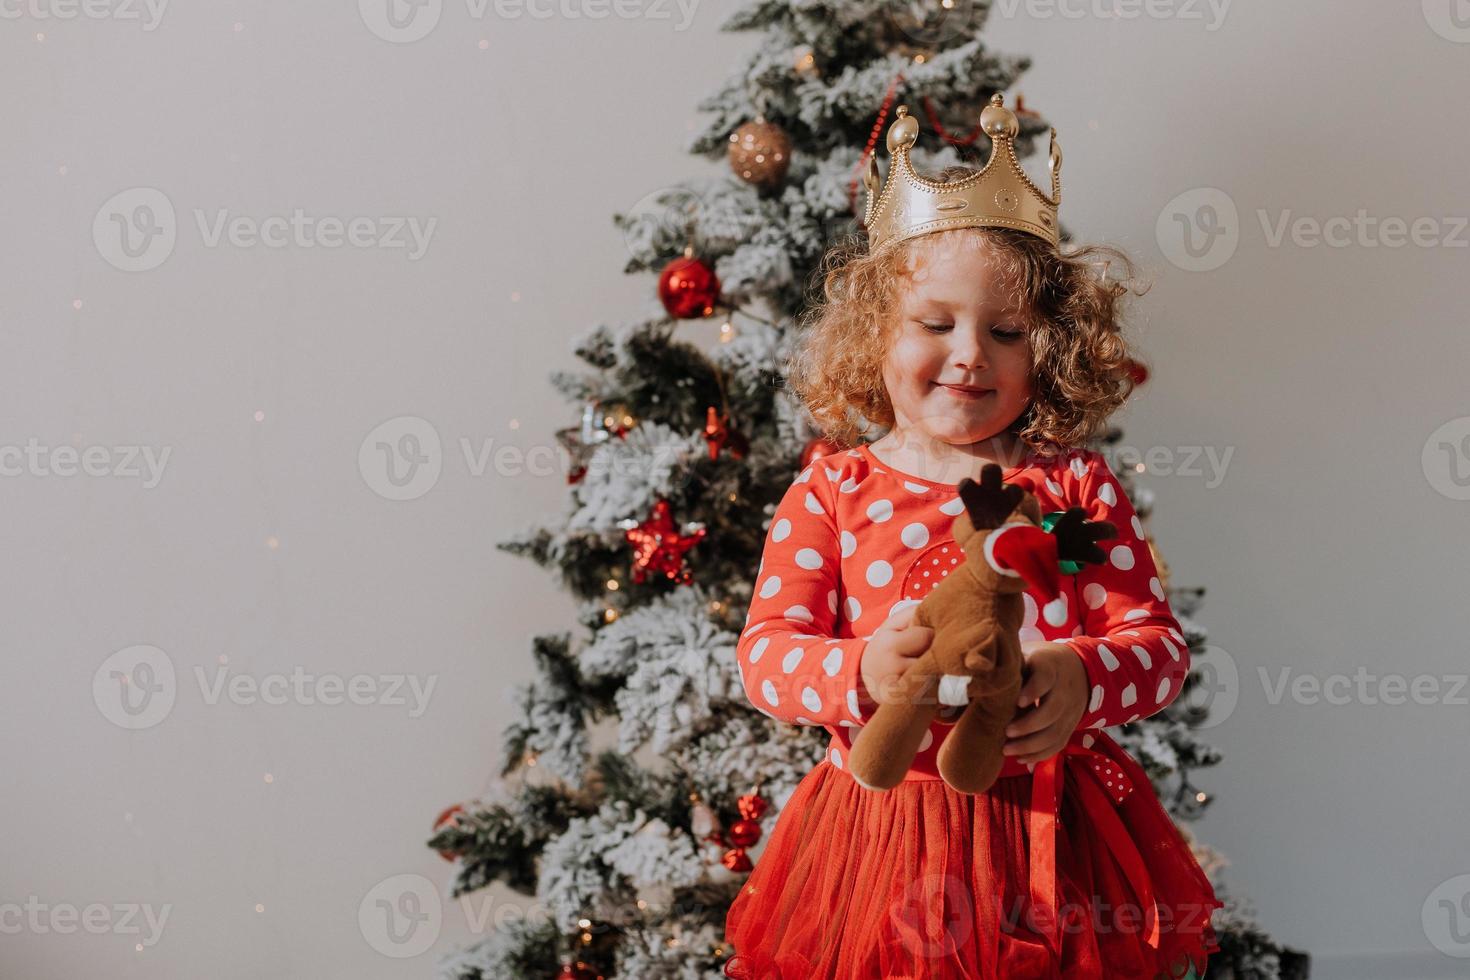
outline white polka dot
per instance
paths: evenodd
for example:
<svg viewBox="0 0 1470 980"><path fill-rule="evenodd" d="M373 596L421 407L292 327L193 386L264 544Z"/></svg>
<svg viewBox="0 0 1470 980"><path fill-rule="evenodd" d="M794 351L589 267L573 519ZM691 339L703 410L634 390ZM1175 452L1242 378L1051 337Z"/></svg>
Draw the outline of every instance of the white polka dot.
<svg viewBox="0 0 1470 980"><path fill-rule="evenodd" d="M822 703L817 691L810 687L807 687L802 690L801 699L802 703L806 708L814 713L818 712L822 710Z"/></svg>
<svg viewBox="0 0 1470 980"><path fill-rule="evenodd" d="M1022 626L1018 633L1018 637L1021 642L1040 642L1045 640L1045 636L1040 630L1033 626Z"/></svg>
<svg viewBox="0 0 1470 980"><path fill-rule="evenodd" d="M1069 462L1069 466L1072 472L1079 480L1085 478L1087 471L1086 464L1080 456L1073 456Z"/></svg>
<svg viewBox="0 0 1470 980"><path fill-rule="evenodd" d="M755 642L751 650L749 657L749 662L753 664L757 663L761 658L769 644L770 641L768 637L763 637Z"/></svg>
<svg viewBox="0 0 1470 980"><path fill-rule="evenodd" d="M830 483L831 482L836 482L841 475L841 469L832 469L824 467L825 472Z"/></svg>
<svg viewBox="0 0 1470 980"><path fill-rule="evenodd" d="M814 621L814 617L811 611L806 607L802 605L796 605L786 609L784 613L784 617L789 620L804 622L809 624Z"/></svg>
<svg viewBox="0 0 1470 980"><path fill-rule="evenodd" d="M822 661L822 668L829 677L835 677L840 670L843 662L843 649L838 645L837 647L832 647Z"/></svg>
<svg viewBox="0 0 1470 980"><path fill-rule="evenodd" d="M804 716L797 715L794 720L797 725L813 725L812 721Z"/></svg>
<svg viewBox="0 0 1470 980"><path fill-rule="evenodd" d="M782 659L782 669L784 673L789 674L793 673L799 665L804 655L804 648L798 647L793 649Z"/></svg>
<svg viewBox="0 0 1470 980"><path fill-rule="evenodd" d="M795 561L798 566L807 570L816 570L821 568L823 563L822 556L812 548L802 548L795 553Z"/></svg>
<svg viewBox="0 0 1470 980"><path fill-rule="evenodd" d="M1131 525L1137 537L1141 540L1146 537L1142 524L1136 514L1131 519Z"/></svg>
<svg viewBox="0 0 1470 980"><path fill-rule="evenodd" d="M1148 670L1152 669L1152 660L1150 654L1144 647L1137 645L1132 645L1130 648L1138 659L1143 669Z"/></svg>
<svg viewBox="0 0 1470 980"><path fill-rule="evenodd" d="M1066 593L1060 593L1056 598L1046 604L1042 611L1045 621L1052 626L1062 626L1067 620L1067 610Z"/></svg>
<svg viewBox="0 0 1470 980"><path fill-rule="evenodd" d="M1150 578L1149 583L1150 592L1160 601L1165 601L1166 595L1159 578L1155 576Z"/></svg>
<svg viewBox="0 0 1470 980"><path fill-rule="evenodd" d="M956 497L939 506L938 510L948 516L957 516L965 510L965 504L961 498Z"/></svg>
<svg viewBox="0 0 1470 980"><path fill-rule="evenodd" d="M851 716L856 719L861 719L861 714L859 710L858 698L856 690L848 690L846 698L847 708Z"/></svg>
<svg viewBox="0 0 1470 980"><path fill-rule="evenodd" d="M1111 550L1110 559L1113 565L1121 570L1128 570L1134 567L1135 560L1134 555L1130 547L1124 543L1116 546Z"/></svg>
<svg viewBox="0 0 1470 980"><path fill-rule="evenodd" d="M836 590L829 590L827 597L827 605L829 612L835 614L837 609L837 594Z"/></svg>
<svg viewBox="0 0 1470 980"><path fill-rule="evenodd" d="M1129 609L1125 614L1123 618L1125 622L1129 622L1136 621L1140 619L1148 618L1150 614L1147 610L1140 608Z"/></svg>
<svg viewBox="0 0 1470 980"><path fill-rule="evenodd" d="M1091 735L1084 735L1081 741L1082 746L1085 748L1090 748L1095 742L1095 737Z"/></svg>
<svg viewBox="0 0 1470 980"><path fill-rule="evenodd" d="M1105 482L1099 487L1097 496L1103 503L1110 507L1116 505L1117 501L1116 491L1113 484L1109 482Z"/></svg>
<svg viewBox="0 0 1470 980"><path fill-rule="evenodd" d="M929 541L930 536L927 528L924 524L916 522L904 527L900 533L900 538L903 544L912 549L924 547Z"/></svg>
<svg viewBox="0 0 1470 980"><path fill-rule="evenodd" d="M1180 652L1167 637L1159 637L1170 654L1171 658L1177 662L1180 658Z"/></svg>
<svg viewBox="0 0 1470 980"><path fill-rule="evenodd" d="M768 704L774 707L779 705L779 701L776 689L774 683L769 679L763 681L761 689L763 696Z"/></svg>
<svg viewBox="0 0 1470 980"><path fill-rule="evenodd" d="M1103 701L1103 688L1100 686L1093 686L1089 704L1088 712L1095 712L1100 709Z"/></svg>
<svg viewBox="0 0 1470 980"><path fill-rule="evenodd" d="M797 484L808 482L813 474L810 465L801 472L801 473L793 482Z"/></svg>
<svg viewBox="0 0 1470 980"><path fill-rule="evenodd" d="M913 481L905 481L903 485L905 489L912 493L921 495L927 493L930 488L925 485L912 482Z"/></svg>
<svg viewBox="0 0 1470 980"><path fill-rule="evenodd" d="M804 502L806 510L814 514L824 514L825 512L820 502L813 493L808 492L805 497Z"/></svg>
<svg viewBox="0 0 1470 980"><path fill-rule="evenodd" d="M851 532L844 530L840 534L841 550L841 554L844 558L849 557L855 552L857 545L857 541L855 536Z"/></svg>
<svg viewBox="0 0 1470 980"><path fill-rule="evenodd" d="M792 528L790 520L783 518L775 523L772 528L772 540L778 543L783 541L790 535Z"/></svg>
<svg viewBox="0 0 1470 980"><path fill-rule="evenodd" d="M781 579L774 575L767 578L763 583L759 592L760 597L764 599L768 599L778 594L781 587Z"/></svg>
<svg viewBox="0 0 1470 980"><path fill-rule="evenodd" d="M1061 487L1048 477L1049 478L1045 478L1044 483L1048 491L1057 497L1062 497L1062 491Z"/></svg>
<svg viewBox="0 0 1470 980"><path fill-rule="evenodd" d="M831 753L831 759L832 763L836 768L841 769L843 768L843 762L840 752L834 748Z"/></svg>
<svg viewBox="0 0 1470 980"><path fill-rule="evenodd" d="M1099 657L1104 664L1107 670L1111 672L1117 669L1120 664L1115 655L1105 644L1099 643L1098 648Z"/></svg>
<svg viewBox="0 0 1470 980"><path fill-rule="evenodd" d="M1035 627L1037 623L1039 613L1036 602L1029 592L1022 592L1023 608L1023 626Z"/></svg>
<svg viewBox="0 0 1470 980"><path fill-rule="evenodd" d="M852 477L848 477L839 487L840 492L846 494L850 494L856 491L859 485L857 481Z"/></svg>
<svg viewBox="0 0 1470 980"><path fill-rule="evenodd" d="M1166 700L1171 689L1171 683L1169 677L1163 677L1160 682L1156 694L1156 703L1163 704Z"/></svg>
<svg viewBox="0 0 1470 980"><path fill-rule="evenodd" d="M850 596L846 600L844 605L847 618L849 622L854 622L860 618L862 614L862 606L856 597Z"/></svg>
<svg viewBox="0 0 1470 980"><path fill-rule="evenodd" d="M933 743L933 736L932 731L926 730L922 739L918 747L918 751L922 752L930 748Z"/></svg>
<svg viewBox="0 0 1470 980"><path fill-rule="evenodd" d="M868 518L875 523L887 522L893 515L894 511L893 504L888 499L880 499L869 505L866 511Z"/></svg>
<svg viewBox="0 0 1470 980"><path fill-rule="evenodd" d="M912 606L916 606L921 604L921 600L912 598L907 598L900 601L891 606L885 618L890 618Z"/></svg>
<svg viewBox="0 0 1470 980"><path fill-rule="evenodd" d="M1106 588L1097 583L1090 583L1083 589L1083 598L1088 608L1093 609L1101 608L1108 595Z"/></svg>
<svg viewBox="0 0 1470 980"><path fill-rule="evenodd" d="M889 562L880 559L871 563L868 567L865 575L867 583L871 586L877 588L885 586L893 579L893 568Z"/></svg>
<svg viewBox="0 0 1470 980"><path fill-rule="evenodd" d="M1131 683L1122 690L1120 698L1120 702L1123 707L1128 707L1137 702L1137 695L1136 686Z"/></svg>

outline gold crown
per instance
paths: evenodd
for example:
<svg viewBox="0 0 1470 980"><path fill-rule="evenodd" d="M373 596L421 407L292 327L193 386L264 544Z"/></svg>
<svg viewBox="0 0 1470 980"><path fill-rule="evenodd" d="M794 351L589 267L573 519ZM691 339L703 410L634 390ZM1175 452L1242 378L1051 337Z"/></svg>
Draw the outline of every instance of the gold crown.
<svg viewBox="0 0 1470 980"><path fill-rule="evenodd" d="M1002 95L995 93L981 115L981 127L992 140L991 158L980 172L949 184L932 181L914 172L909 154L919 135L919 123L901 104L886 137L891 160L888 177L881 190L876 154L870 157L864 179L867 192L866 222L870 252L919 235L964 227L997 227L1017 229L1037 236L1055 246L1058 242L1061 154L1054 127L1051 131L1048 164L1053 189L1050 198L1029 180L1016 158L1013 141L1020 129L1016 115L1003 105Z"/></svg>

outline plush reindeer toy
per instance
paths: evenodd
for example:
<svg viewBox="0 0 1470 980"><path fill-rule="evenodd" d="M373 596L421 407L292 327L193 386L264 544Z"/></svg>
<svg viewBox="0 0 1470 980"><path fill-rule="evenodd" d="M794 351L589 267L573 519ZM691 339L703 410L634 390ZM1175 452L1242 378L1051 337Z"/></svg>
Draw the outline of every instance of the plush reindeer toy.
<svg viewBox="0 0 1470 980"><path fill-rule="evenodd" d="M962 711L938 752L939 775L953 788L964 793L981 793L993 784L1003 765L1004 730L1015 715L1022 682L1023 657L1018 636L1024 613L1023 593L1030 585L1048 601L1060 594L1060 561L1100 563L1106 559L1097 541L1117 537L1112 523L1085 521L1082 507L1070 508L1045 532L1038 500L1020 486L1003 484L1001 467L990 463L982 469L980 483L966 479L957 488L965 509L954 521L953 534L966 559L921 601L914 622L936 630L930 648L912 663L858 733L850 755L850 773L867 789L887 790L901 782L942 705Z"/></svg>

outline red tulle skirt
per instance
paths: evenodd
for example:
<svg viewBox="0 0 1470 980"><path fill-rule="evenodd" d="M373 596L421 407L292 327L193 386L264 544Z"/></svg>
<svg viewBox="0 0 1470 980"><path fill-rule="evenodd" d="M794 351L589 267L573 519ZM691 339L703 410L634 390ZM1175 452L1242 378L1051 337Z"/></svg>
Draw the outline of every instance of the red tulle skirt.
<svg viewBox="0 0 1470 980"><path fill-rule="evenodd" d="M726 938L734 953L724 968L727 976L744 980L816 980L820 978L929 978L949 980L1143 980L1204 974L1207 955L1219 949L1209 914L1221 905L1179 830L1157 799L1143 769L1107 736L1098 733L1095 752L1061 754L1037 767L1036 774L1000 778L986 794L958 794L939 779L911 779L886 792L865 790L827 758L805 777L784 807L763 853L727 916ZM1032 790L1049 763L1062 791L1051 822ZM1055 836L1054 848L1043 847L1041 828ZM1031 862L1052 866L1032 879Z"/></svg>

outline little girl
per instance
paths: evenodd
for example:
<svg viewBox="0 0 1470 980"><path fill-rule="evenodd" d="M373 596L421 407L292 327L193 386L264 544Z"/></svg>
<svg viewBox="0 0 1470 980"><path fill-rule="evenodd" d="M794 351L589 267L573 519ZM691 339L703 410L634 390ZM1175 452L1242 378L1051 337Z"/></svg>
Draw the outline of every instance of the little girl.
<svg viewBox="0 0 1470 980"><path fill-rule="evenodd" d="M1191 660L1133 508L1100 454L1080 448L1131 392L1130 353L1120 334L1117 301L1125 289L1088 261L1102 255L1133 272L1122 252L1098 245L1062 256L1055 240L1061 153L1052 144L1053 195L1043 195L1012 162L1015 118L995 96L981 119L996 148L986 169L949 168L934 182L913 174L906 152L918 130L902 108L888 140L894 163L881 196L869 172L868 247L841 246L830 255L824 293L789 367L790 384L832 441L857 447L818 456L795 478L772 519L736 659L753 706L788 724L824 726L832 735L826 756L797 786L727 920L728 976L754 980L919 978L1117 980L1203 976L1207 954L1219 950L1209 916L1221 904L1142 770L1102 729L1152 716L1177 697ZM1112 522L1118 537L1100 542L1109 559L1063 579L1063 596L1042 606L1025 594L1025 679L998 781L982 795L959 794L938 777L935 757L951 723L935 721L903 783L887 792L862 788L844 767L856 733L909 662L927 650L934 631L912 622L920 598L964 559L950 528L963 507L956 488L990 462L1002 464L1005 481L1035 493L1044 514L1081 505L1090 520ZM860 443L854 413L889 430L876 442Z"/></svg>

